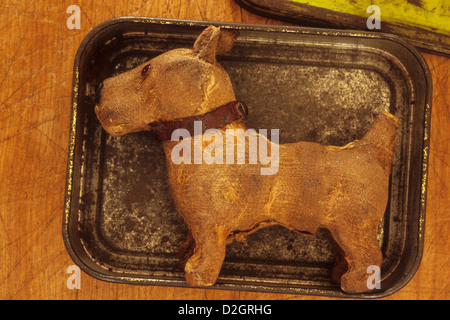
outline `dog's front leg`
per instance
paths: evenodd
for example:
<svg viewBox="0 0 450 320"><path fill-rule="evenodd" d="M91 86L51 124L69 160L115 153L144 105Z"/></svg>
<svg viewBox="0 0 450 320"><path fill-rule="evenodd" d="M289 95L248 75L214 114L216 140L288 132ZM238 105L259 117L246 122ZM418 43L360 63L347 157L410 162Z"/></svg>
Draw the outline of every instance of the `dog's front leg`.
<svg viewBox="0 0 450 320"><path fill-rule="evenodd" d="M187 262L185 266L186 280L188 285L195 286L210 286L215 283L219 274L225 257L226 245L226 241L228 234L221 226L215 226L212 228L203 228L200 233L191 230L195 246L194 252Z"/></svg>
<svg viewBox="0 0 450 320"><path fill-rule="evenodd" d="M184 269L187 261L192 255L194 251L195 245L195 243L190 230L189 230L185 239L183 243L179 246L178 256L181 268Z"/></svg>

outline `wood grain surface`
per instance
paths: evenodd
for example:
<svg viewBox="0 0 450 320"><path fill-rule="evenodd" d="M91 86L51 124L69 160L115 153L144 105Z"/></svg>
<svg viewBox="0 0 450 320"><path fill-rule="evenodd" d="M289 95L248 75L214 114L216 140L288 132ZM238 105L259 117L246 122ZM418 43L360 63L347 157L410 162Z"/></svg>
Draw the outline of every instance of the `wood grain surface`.
<svg viewBox="0 0 450 320"><path fill-rule="evenodd" d="M287 24L248 13L232 0L215 0L91 1L7 1L0 3L0 54L2 61L0 72L0 299L327 299L310 296L150 286L138 286L103 282L81 273L81 289L68 289L66 283L68 276L65 269L73 263L64 246L61 232L69 130L73 63L76 52L82 40L93 27L110 18L121 16L141 16L266 24ZM450 237L450 137L449 58L424 53L433 77L433 96L430 155L424 254L418 272L404 288L385 299L450 299ZM81 28L69 30L65 24L70 14L65 11L71 4L81 7Z"/></svg>

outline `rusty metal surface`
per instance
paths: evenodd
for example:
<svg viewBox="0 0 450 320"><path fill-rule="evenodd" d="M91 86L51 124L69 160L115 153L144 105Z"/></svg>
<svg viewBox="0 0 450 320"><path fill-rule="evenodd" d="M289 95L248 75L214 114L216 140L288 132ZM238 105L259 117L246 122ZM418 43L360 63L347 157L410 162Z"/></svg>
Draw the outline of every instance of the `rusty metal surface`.
<svg viewBox="0 0 450 320"><path fill-rule="evenodd" d="M401 120L392 176L390 201L379 230L379 242L383 250L382 289L359 297L381 297L398 290L412 277L420 262L423 242L431 85L427 65L411 46L394 37L354 32L300 28L223 24L225 28L240 29L240 36L234 48L218 60L231 76L238 100L245 102L249 108L248 123L249 128L279 128L281 143L304 140L340 146L363 136L378 112L388 110ZM75 60L71 130L63 231L66 247L75 262L87 273L102 280L117 282L185 286L184 271L178 266L177 251L186 234L187 227L173 205L168 186L165 160L160 143L149 133L137 133L114 138L103 131L94 113L95 85L106 78L132 68L148 59L173 48L190 46L207 23L203 22L134 18L117 18L104 23L92 31L81 45ZM313 237L305 237L281 227L270 227L249 235L246 244L234 243L228 246L225 262L215 289L252 290L351 297L330 281L330 270L336 253L321 230Z"/></svg>

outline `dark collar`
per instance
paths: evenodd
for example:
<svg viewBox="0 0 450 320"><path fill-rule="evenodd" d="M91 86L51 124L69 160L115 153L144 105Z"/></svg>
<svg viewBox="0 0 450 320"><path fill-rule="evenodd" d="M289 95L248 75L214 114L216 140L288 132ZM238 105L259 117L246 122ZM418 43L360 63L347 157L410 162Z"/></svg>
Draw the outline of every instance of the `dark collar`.
<svg viewBox="0 0 450 320"><path fill-rule="evenodd" d="M243 102L233 101L221 106L214 110L204 114L176 120L164 122L154 122L149 124L158 139L163 140L170 140L174 130L182 128L188 130L191 136L194 136L194 121L202 121L202 133L209 129L220 128L232 122L241 118L247 119L248 110L246 106Z"/></svg>

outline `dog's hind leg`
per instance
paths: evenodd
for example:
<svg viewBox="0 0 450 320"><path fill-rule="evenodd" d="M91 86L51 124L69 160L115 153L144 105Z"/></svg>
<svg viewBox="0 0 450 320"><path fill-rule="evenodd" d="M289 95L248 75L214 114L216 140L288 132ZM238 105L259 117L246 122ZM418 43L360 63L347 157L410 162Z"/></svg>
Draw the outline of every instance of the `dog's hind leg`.
<svg viewBox="0 0 450 320"><path fill-rule="evenodd" d="M342 275L346 273L348 269L348 264L345 258L345 253L334 239L331 233L328 229L324 229L325 232L328 237L329 240L335 249L336 253L336 259L334 264L331 270L331 280L335 283L336 283L340 284Z"/></svg>
<svg viewBox="0 0 450 320"><path fill-rule="evenodd" d="M370 275L367 271L369 266L373 265L381 268L382 258L382 254L377 239L377 229L378 225L372 221L365 221L353 228L344 229L340 228L329 228L333 238L344 253L348 266L348 270L341 276L341 287L345 292L352 293L360 293L370 291L366 281Z"/></svg>
<svg viewBox="0 0 450 320"><path fill-rule="evenodd" d="M228 233L218 226L212 229L203 229L202 232L192 232L193 238L195 242L195 247L194 252L187 262L185 266L186 280L189 286L210 286L215 283L219 274L225 257L226 245Z"/></svg>

